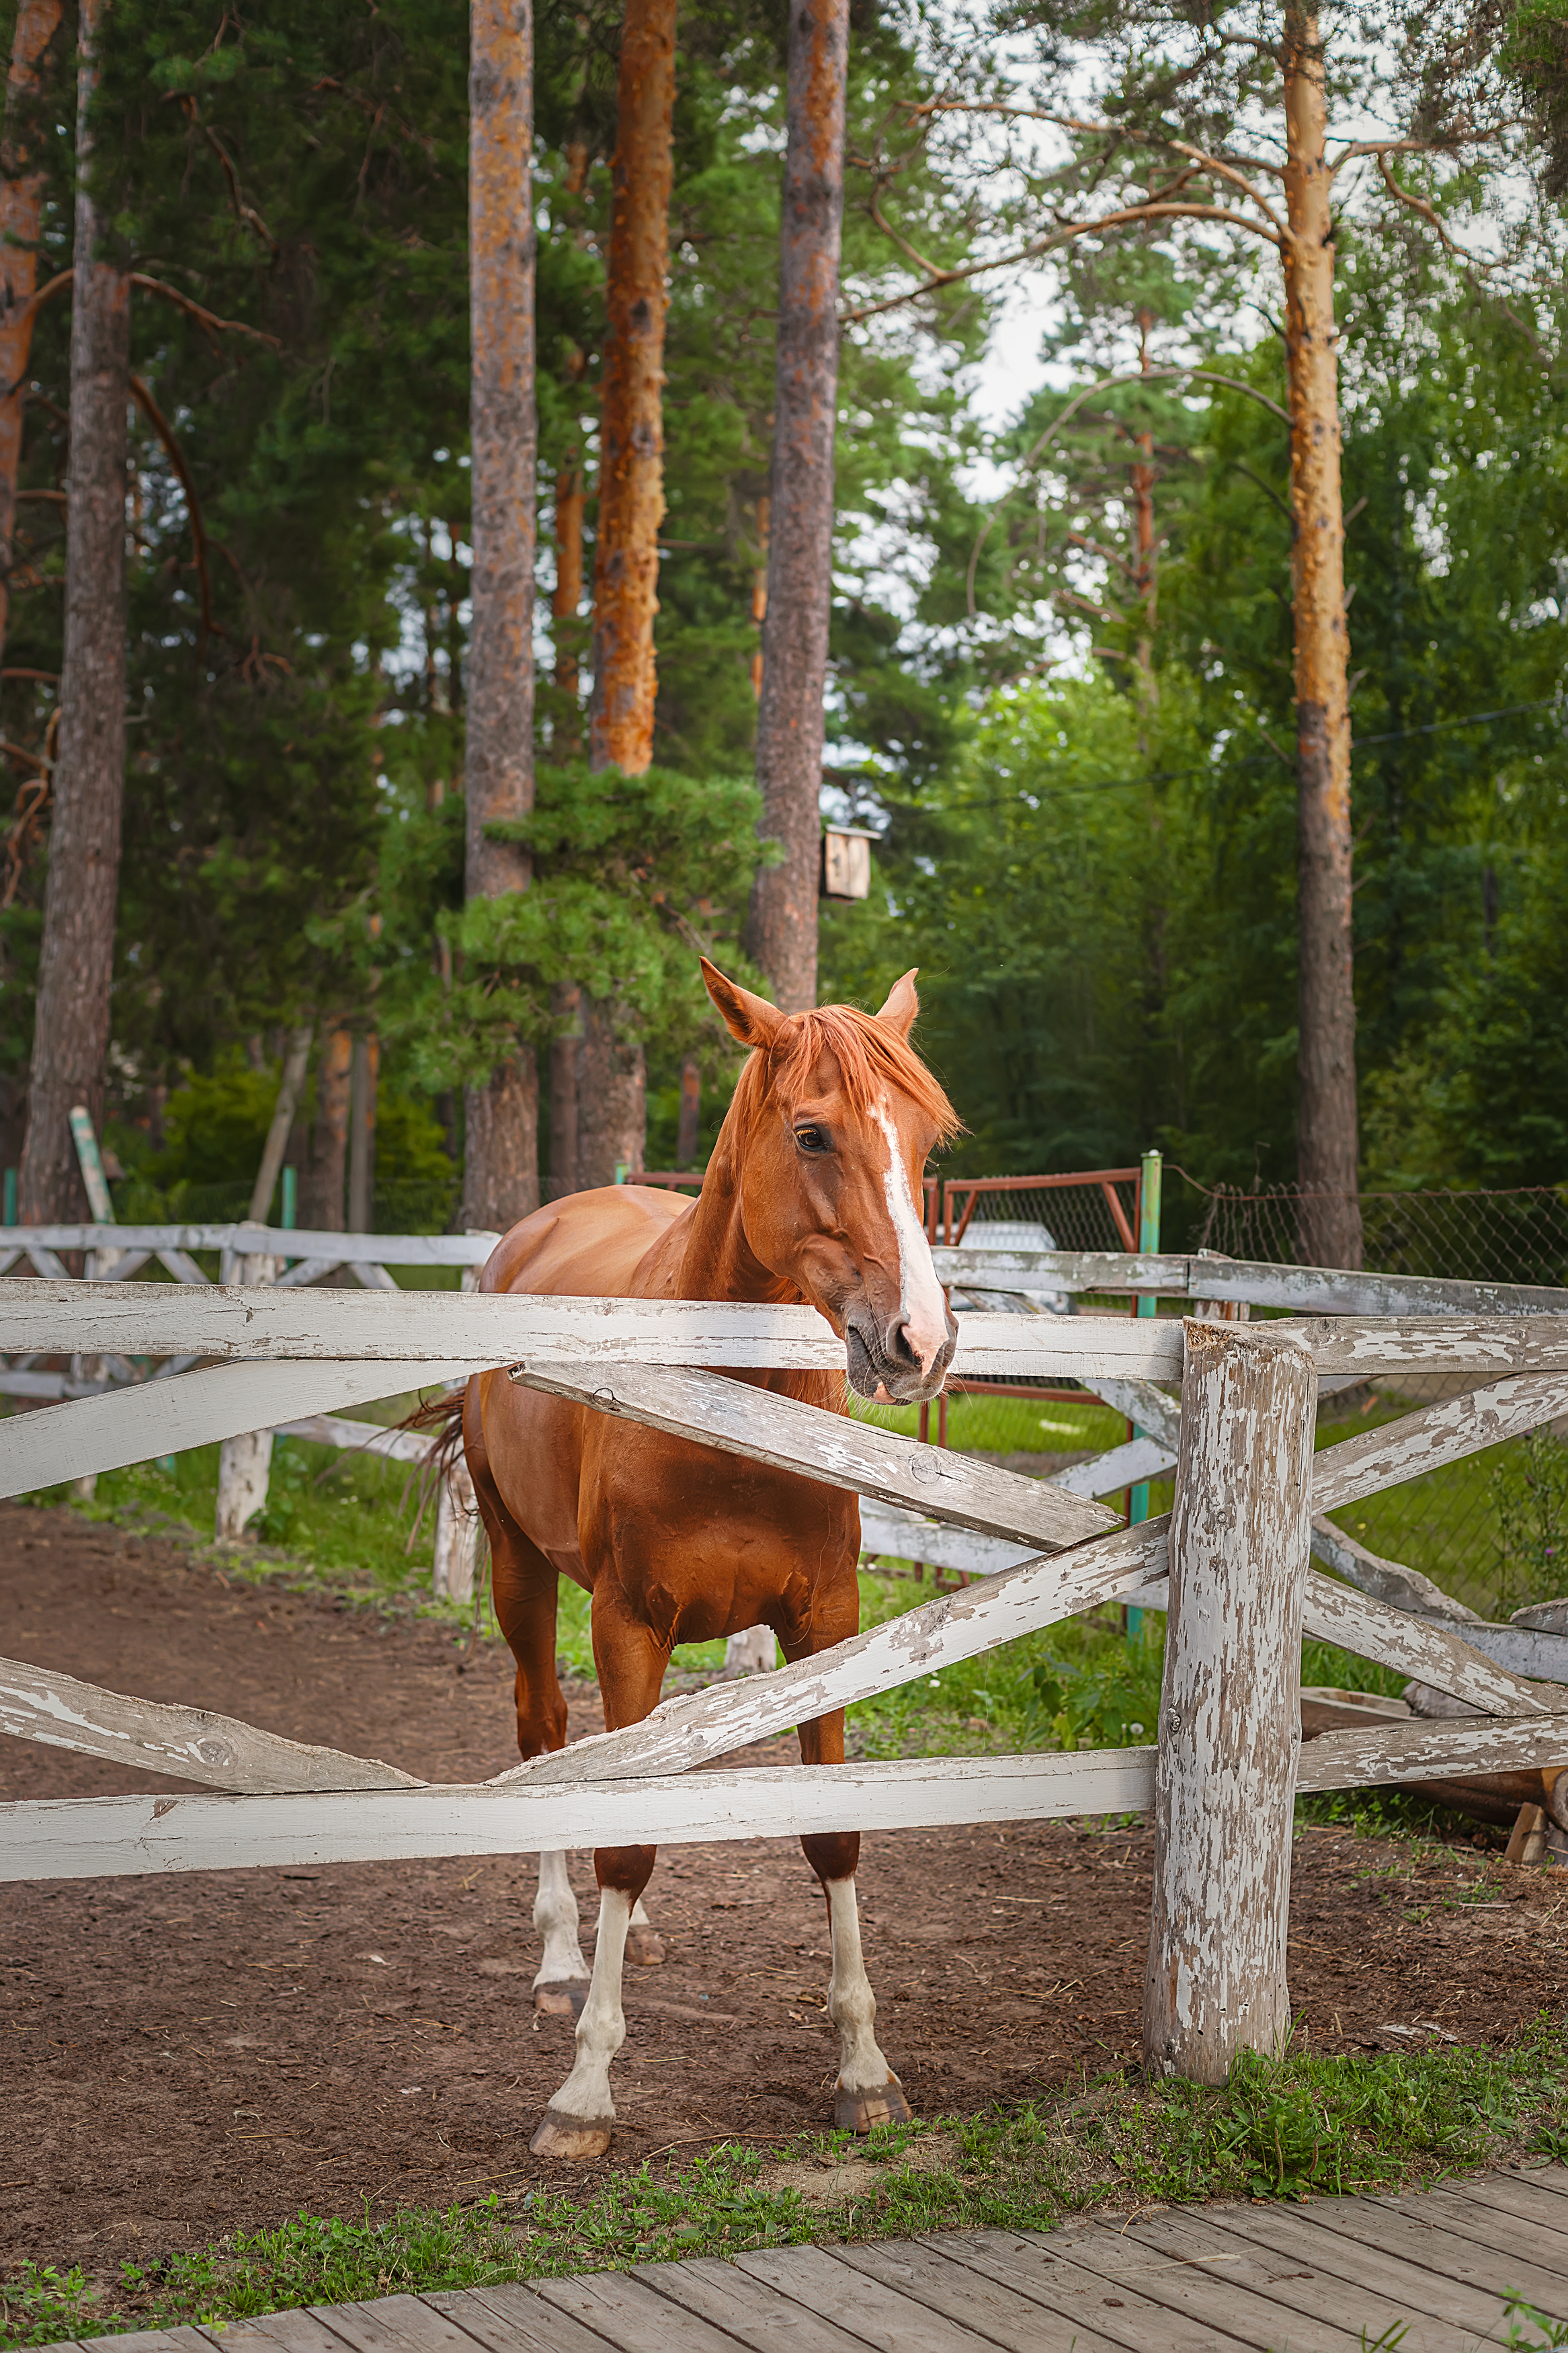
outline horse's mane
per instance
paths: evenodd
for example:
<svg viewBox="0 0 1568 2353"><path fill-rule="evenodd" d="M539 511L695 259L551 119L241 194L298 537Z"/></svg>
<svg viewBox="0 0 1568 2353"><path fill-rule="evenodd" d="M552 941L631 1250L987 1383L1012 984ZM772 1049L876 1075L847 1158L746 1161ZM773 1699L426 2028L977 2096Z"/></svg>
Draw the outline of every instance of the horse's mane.
<svg viewBox="0 0 1568 2353"><path fill-rule="evenodd" d="M879 1019L848 1005L829 1005L792 1017L769 1048L753 1052L741 1079L748 1113L760 1111L764 1092L773 1092L789 1111L805 1096L811 1075L824 1050L831 1052L837 1063L846 1092L858 1113L871 1115L879 1095L889 1086L906 1095L937 1124L941 1142L951 1141L963 1124L938 1081L904 1039Z"/></svg>

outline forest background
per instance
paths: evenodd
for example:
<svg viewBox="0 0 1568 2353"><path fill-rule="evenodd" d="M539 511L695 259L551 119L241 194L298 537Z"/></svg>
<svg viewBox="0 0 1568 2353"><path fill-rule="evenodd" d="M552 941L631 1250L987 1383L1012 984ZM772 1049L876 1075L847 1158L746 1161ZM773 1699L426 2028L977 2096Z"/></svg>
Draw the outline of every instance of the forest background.
<svg viewBox="0 0 1568 2353"><path fill-rule="evenodd" d="M1296 1164L1296 822L1288 450L1278 311L1246 250L1200 225L1077 244L1051 261L1047 382L999 423L975 398L1003 298L984 276L879 312L908 282L910 248L954 269L983 251L1022 184L921 130L916 110L952 81L953 23L858 4L852 15L826 802L877 836L871 898L822 912L820 995L874 1002L906 965L921 967L922 1043L968 1124L950 1166L976 1174L1121 1165L1155 1144L1207 1184L1289 1180ZM459 1198L463 1094L485 1027L488 983L462 934L464 717L469 562L468 92L463 11L428 0L234 10L187 0L116 0L103 35L99 143L117 249L184 301L135 299L131 364L149 393L132 422L128 759L107 1112L122 1218L244 1211L291 1035L309 1023L318 1042L293 1143L304 1223L324 1223L332 1171L318 1148L326 1039L375 1038L381 1060L374 1219L382 1229L447 1223ZM1391 1187L1557 1184L1568 1176L1568 839L1562 700L1568 445L1560 273L1500 287L1373 179L1339 219L1338 284L1354 724L1355 974L1363 1177ZM721 1117L737 1060L697 984L696 944L756 981L739 947L754 861L755 670L772 427L783 113L783 15L738 0L682 12L677 65L654 765L628 802L583 768L587 617L557 609L562 507L578 483L590 555L619 11L541 10L536 62L540 589L536 871L578 966L611 966L648 1057L647 1166L676 1162L683 1069L702 1078L699 1164ZM0 701L0 734L19 785L0 884L0 1152L15 1164L25 1112L48 836L47 764L58 723L69 303L37 311ZM7 121L45 174L38 282L69 269L77 100L68 11L52 69ZM1488 199L1479 170L1425 177L1405 175L1457 231ZM531 1003L542 1050L552 1036L554 967L536 963ZM1145 372L1085 398L1032 464L1028 456L1079 390Z"/></svg>

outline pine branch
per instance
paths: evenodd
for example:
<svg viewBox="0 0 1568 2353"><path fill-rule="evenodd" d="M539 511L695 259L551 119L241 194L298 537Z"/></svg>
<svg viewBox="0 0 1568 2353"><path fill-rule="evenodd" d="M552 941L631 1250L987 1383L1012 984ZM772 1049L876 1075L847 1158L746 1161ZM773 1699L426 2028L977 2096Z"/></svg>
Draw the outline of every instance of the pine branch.
<svg viewBox="0 0 1568 2353"><path fill-rule="evenodd" d="M1079 409L1096 394L1117 385L1163 381L1181 376L1214 384L1246 395L1271 411L1287 427L1289 423L1289 412L1252 385L1200 367L1176 364L1154 371L1134 370L1110 376L1083 388L1037 439L1020 464L1019 480ZM967 609L972 617L977 614L974 589L979 559L990 533L1020 486L1016 480L989 514L973 547L966 575Z"/></svg>
<svg viewBox="0 0 1568 2353"><path fill-rule="evenodd" d="M173 430L144 380L133 373L129 379L132 395L152 424L170 460L184 495L191 529L200 594L201 621L197 649L198 663L204 660L209 635L229 635L213 617L205 531L200 503L185 457Z"/></svg>
<svg viewBox="0 0 1568 2353"><path fill-rule="evenodd" d="M165 282L140 272L132 272L129 282L134 287L158 294L194 319L216 341L216 335L232 332L247 336L264 343L276 350L281 349L280 339L240 322L221 319Z"/></svg>
<svg viewBox="0 0 1568 2353"><path fill-rule="evenodd" d="M24 783L18 793L14 823L4 845L7 870L5 890L0 894L0 908L8 909L14 902L25 869L26 854L32 837L41 828L42 812L49 798L51 786L47 765L19 747L0 744L0 750L30 760L45 771Z"/></svg>
<svg viewBox="0 0 1568 2353"><path fill-rule="evenodd" d="M232 206L237 218L261 238L275 260L280 249L278 242L259 215L243 201L236 169L216 133L210 126L203 125L204 134L208 144L218 156L227 182Z"/></svg>
<svg viewBox="0 0 1568 2353"><path fill-rule="evenodd" d="M1157 202L1134 205L1088 221L1060 225L1012 253L933 273L920 284L898 294L840 314L842 324L859 323L926 295L995 269L1016 266L1080 237L1160 218L1183 217L1214 220L1258 237L1283 249L1288 236L1223 206Z"/></svg>

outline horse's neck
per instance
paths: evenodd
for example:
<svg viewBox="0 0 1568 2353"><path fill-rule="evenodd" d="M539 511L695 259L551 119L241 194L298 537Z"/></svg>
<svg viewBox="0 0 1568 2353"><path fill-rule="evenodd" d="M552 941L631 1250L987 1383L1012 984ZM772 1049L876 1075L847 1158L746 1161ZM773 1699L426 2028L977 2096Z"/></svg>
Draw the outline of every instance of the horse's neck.
<svg viewBox="0 0 1568 2353"><path fill-rule="evenodd" d="M710 1173L685 1231L676 1295L688 1299L766 1303L799 1302L803 1294L761 1263L745 1240L738 1194L727 1162Z"/></svg>

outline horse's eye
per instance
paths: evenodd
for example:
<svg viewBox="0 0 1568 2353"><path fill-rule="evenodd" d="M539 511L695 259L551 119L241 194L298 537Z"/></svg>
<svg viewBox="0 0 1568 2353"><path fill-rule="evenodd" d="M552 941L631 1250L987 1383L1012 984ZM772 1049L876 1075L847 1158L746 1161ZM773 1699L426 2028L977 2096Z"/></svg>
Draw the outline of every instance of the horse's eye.
<svg viewBox="0 0 1568 2353"><path fill-rule="evenodd" d="M805 1153L819 1155L828 1152L831 1148L830 1140L826 1131L817 1126L805 1125L795 1129L795 1138L799 1148Z"/></svg>

